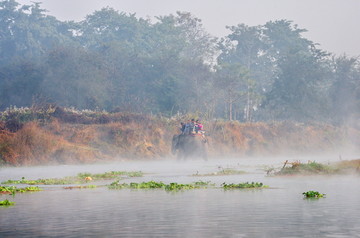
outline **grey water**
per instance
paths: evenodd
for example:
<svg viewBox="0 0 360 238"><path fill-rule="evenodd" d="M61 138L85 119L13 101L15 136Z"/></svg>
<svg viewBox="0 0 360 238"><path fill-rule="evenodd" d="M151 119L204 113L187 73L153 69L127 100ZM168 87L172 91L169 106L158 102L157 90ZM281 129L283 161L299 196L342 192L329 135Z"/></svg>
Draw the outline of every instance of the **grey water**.
<svg viewBox="0 0 360 238"><path fill-rule="evenodd" d="M266 170L270 168L280 168L285 158L248 158L246 159L222 159L205 161L195 160L178 162L174 160L150 161L126 161L87 165L73 165L7 168L0 168L0 181L15 179L61 178L67 176L74 176L78 173L101 173L111 171L141 171L145 173L143 177L135 178L124 178L123 182L144 182L152 180L167 183L173 182L188 183L199 181L210 181L216 184L218 188L199 189L176 192L167 192L163 190L109 190L106 186L93 189L65 189L61 186L43 186L44 191L32 193L17 194L13 197L9 195L0 195L0 200L8 199L17 203L13 206L0 207L0 237L271 237L360 237L360 175L324 176L297 176L279 177L267 176ZM253 182L261 182L270 187L265 189L233 190L224 190L218 187L223 183ZM193 176L216 172L226 167L244 171L244 174L223 176ZM327 194L325 198L314 200L304 199L302 193L311 189ZM325 158L319 162L327 162ZM113 181L105 181L106 185Z"/></svg>

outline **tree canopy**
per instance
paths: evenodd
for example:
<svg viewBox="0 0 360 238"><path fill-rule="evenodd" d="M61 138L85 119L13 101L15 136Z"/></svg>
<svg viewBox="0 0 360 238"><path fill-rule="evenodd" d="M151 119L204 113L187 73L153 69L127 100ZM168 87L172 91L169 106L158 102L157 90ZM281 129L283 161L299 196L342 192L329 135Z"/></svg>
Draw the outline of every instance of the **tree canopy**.
<svg viewBox="0 0 360 238"><path fill-rule="evenodd" d="M335 123L356 123L360 110L360 66L358 57L338 56L321 49L319 45L304 37L306 29L302 29L288 19L270 21L258 26L249 26L242 23L228 27L231 33L219 39L206 32L200 19L187 11L158 17L153 21L107 7L94 12L79 22L61 21L47 14L46 9L42 9L41 3L34 2L29 5L21 5L14 0L0 1L0 110L12 106L30 106L39 98L60 106L82 109L92 109L173 115L177 113L189 113L208 118L222 118L230 120L251 121L282 120L311 121L323 121Z"/></svg>

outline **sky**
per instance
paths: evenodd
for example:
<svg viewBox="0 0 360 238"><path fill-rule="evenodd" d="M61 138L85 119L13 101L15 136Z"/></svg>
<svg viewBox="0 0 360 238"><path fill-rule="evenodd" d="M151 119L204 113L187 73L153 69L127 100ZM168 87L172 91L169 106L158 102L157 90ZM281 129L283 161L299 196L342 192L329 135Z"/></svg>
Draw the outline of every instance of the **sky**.
<svg viewBox="0 0 360 238"><path fill-rule="evenodd" d="M33 1L38 2L42 2L42 8L48 10L48 14L54 16L61 21L68 20L81 21L89 14L108 6L113 8L121 12L131 13L135 13L137 17L148 18L152 19L156 16L162 16L176 13L176 11L184 11L192 13L196 17L201 19L204 27L209 33L215 36L222 37L226 36L229 32L225 26L234 26L243 23L250 26L263 25L267 22L282 19L290 20L300 28L308 30L303 36L312 41L319 44L319 48L338 55L346 54L348 56L360 56L360 0L30 0L16 0L22 4L29 4Z"/></svg>

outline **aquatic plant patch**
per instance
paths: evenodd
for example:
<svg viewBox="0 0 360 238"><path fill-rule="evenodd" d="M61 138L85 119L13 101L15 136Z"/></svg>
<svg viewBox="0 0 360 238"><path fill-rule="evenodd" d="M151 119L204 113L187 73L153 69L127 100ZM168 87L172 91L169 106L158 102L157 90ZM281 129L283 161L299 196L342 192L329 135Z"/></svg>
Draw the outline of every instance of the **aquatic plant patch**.
<svg viewBox="0 0 360 238"><path fill-rule="evenodd" d="M244 182L246 183L241 183L237 184L231 183L232 184L223 183L221 186L225 189L239 189L256 188L268 188L268 186L267 185L263 185L263 183L255 182L248 183L250 182Z"/></svg>
<svg viewBox="0 0 360 238"><path fill-rule="evenodd" d="M31 186L23 188L18 188L15 186L0 186L0 193L5 194L13 194L13 196L16 193L33 192L40 191L43 190L36 186Z"/></svg>
<svg viewBox="0 0 360 238"><path fill-rule="evenodd" d="M205 181L207 182L203 181L198 181L193 183L195 184L193 185L200 187L215 187L215 184L213 183L210 182L212 181Z"/></svg>
<svg viewBox="0 0 360 238"><path fill-rule="evenodd" d="M108 188L111 189L120 189L129 188L129 184L124 183L120 183L118 179L117 181L112 182L109 186L108 184Z"/></svg>
<svg viewBox="0 0 360 238"><path fill-rule="evenodd" d="M31 192L42 191L42 189L36 186L28 186L30 187L21 188L17 188L17 192Z"/></svg>
<svg viewBox="0 0 360 238"><path fill-rule="evenodd" d="M15 190L15 186L0 186L0 194L10 194L15 195L16 191Z"/></svg>
<svg viewBox="0 0 360 238"><path fill-rule="evenodd" d="M27 180L23 176L21 180L8 180L1 183L2 184L18 184L41 185L54 185L77 184L81 184L96 180L102 180L118 178L122 176L133 177L142 177L143 173L140 171L131 172L123 171L110 171L112 172L107 172L99 174L84 173L80 173L76 176L70 176L62 178L36 179L38 180Z"/></svg>
<svg viewBox="0 0 360 238"><path fill-rule="evenodd" d="M219 176L234 175L245 174L246 172L238 170L227 168L225 169L220 169L219 171L211 173L204 174L200 174L198 173L192 175L194 176Z"/></svg>
<svg viewBox="0 0 360 238"><path fill-rule="evenodd" d="M15 202L12 202L7 199L6 200L0 201L0 206L10 206L15 205Z"/></svg>
<svg viewBox="0 0 360 238"><path fill-rule="evenodd" d="M75 177L56 178L42 179L32 180L28 180L23 177L21 180L8 180L1 183L4 184L19 184L38 185L57 185L72 184L81 183L84 181L79 181L79 179Z"/></svg>
<svg viewBox="0 0 360 238"><path fill-rule="evenodd" d="M136 189L160 189L165 188L166 184L165 184L162 182L157 182L153 181L137 183L133 182L128 184L126 183L120 183L119 180L117 180L109 185L108 188L111 189L121 189L125 188Z"/></svg>
<svg viewBox="0 0 360 238"><path fill-rule="evenodd" d="M131 189L163 189L168 191L185 190L200 188L204 188L211 185L210 182L197 182L190 184L182 184L174 182L169 184L166 184L162 182L151 181L147 182L136 183L134 182L129 184L125 183L121 183L118 181L116 181L107 186L110 189L122 189L126 188Z"/></svg>
<svg viewBox="0 0 360 238"><path fill-rule="evenodd" d="M339 173L339 169L333 166L321 164L314 161L310 161L307 163L302 163L298 161L292 162L291 163L287 161L286 160L283 167L278 171L273 174L276 175L283 175L306 174L310 175L317 174L334 174Z"/></svg>
<svg viewBox="0 0 360 238"><path fill-rule="evenodd" d="M322 194L317 191L309 191L301 193L303 194L305 198L322 198L326 196L326 194Z"/></svg>
<svg viewBox="0 0 360 238"><path fill-rule="evenodd" d="M111 172L107 172L98 174L84 173L80 173L78 174L78 178L84 179L88 178L92 178L92 180L113 179L117 178L121 176L134 177L142 177L143 175L144 174L140 171L131 172L123 171L109 171Z"/></svg>
<svg viewBox="0 0 360 238"><path fill-rule="evenodd" d="M186 190L190 189L201 188L193 184L181 184L175 183L171 183L165 186L165 190L171 191L178 190Z"/></svg>
<svg viewBox="0 0 360 238"><path fill-rule="evenodd" d="M93 189L99 187L96 185L87 185L83 186L72 186L64 187L64 189L71 189L69 190L74 189Z"/></svg>

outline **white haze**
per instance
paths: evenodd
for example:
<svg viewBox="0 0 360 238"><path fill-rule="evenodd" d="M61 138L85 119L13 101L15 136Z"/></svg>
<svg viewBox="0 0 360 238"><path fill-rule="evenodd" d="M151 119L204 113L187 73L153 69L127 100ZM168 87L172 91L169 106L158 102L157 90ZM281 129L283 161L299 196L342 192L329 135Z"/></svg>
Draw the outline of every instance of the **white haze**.
<svg viewBox="0 0 360 238"><path fill-rule="evenodd" d="M108 6L122 12L131 13L136 13L136 17L148 18L152 19L156 16L173 14L177 11L185 11L190 12L197 17L201 19L206 30L213 35L220 37L226 36L229 33L224 26L231 26L243 23L251 26L258 25L262 25L271 20L275 20L284 19L291 20L300 27L309 31L303 36L316 43L320 43L320 49L326 50L337 55L345 54L349 56L360 56L360 28L357 26L360 21L360 0L354 0L254 0L183 0L179 1L171 0L42 0L42 7L48 10L50 15L56 16L59 20L70 20L81 21L87 15ZM30 4L31 0L17 0L22 4Z"/></svg>
<svg viewBox="0 0 360 238"><path fill-rule="evenodd" d="M18 180L24 177L27 179L52 178L61 178L69 176L75 176L79 173L90 173L94 174L112 171L143 171L145 177L133 178L130 180L147 181L153 180L167 182L183 182L188 183L197 178L191 175L201 175L218 172L224 169L234 169L246 172L248 179L262 179L266 174L266 170L273 168L277 170L281 168L286 160L290 162L299 161L303 163L310 161L314 161L325 164L337 162L343 159L353 159L357 157L345 154L341 155L335 153L331 155L315 156L303 156L297 155L281 156L271 157L273 156L253 157L229 158L212 158L207 161L200 159L190 159L178 161L174 157L170 157L160 160L135 160L121 160L90 164L68 165L35 166L29 167L6 167L0 168L0 182L10 180Z"/></svg>

